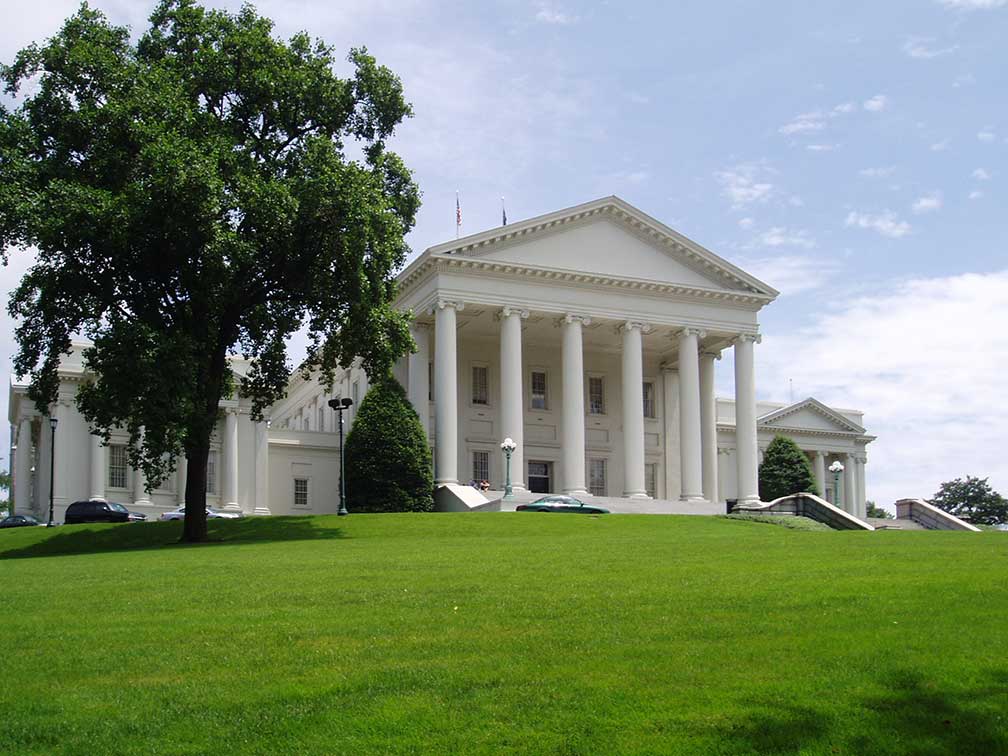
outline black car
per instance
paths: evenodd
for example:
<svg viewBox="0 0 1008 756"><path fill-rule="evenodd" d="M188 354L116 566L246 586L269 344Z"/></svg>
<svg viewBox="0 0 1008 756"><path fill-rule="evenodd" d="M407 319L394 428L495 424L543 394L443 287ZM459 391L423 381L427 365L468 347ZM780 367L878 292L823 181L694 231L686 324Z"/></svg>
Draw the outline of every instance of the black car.
<svg viewBox="0 0 1008 756"><path fill-rule="evenodd" d="M72 524L106 522L133 522L146 520L146 514L130 512L123 504L112 502L89 500L74 502L68 506L64 518L65 524Z"/></svg>
<svg viewBox="0 0 1008 756"><path fill-rule="evenodd" d="M35 518L29 515L13 515L5 518L0 522L0 528L11 528L31 526L38 526L42 524Z"/></svg>

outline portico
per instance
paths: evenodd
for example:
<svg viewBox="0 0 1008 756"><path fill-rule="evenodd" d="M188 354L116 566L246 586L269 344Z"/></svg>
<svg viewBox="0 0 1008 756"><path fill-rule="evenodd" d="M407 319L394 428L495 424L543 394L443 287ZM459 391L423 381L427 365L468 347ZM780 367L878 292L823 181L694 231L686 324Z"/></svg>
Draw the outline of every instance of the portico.
<svg viewBox="0 0 1008 756"><path fill-rule="evenodd" d="M503 484L497 444L508 436L519 446L511 459L516 490L530 486L568 494L670 499L699 504L719 500L714 376L716 359L727 349L734 353L738 449L732 461L741 499L758 501L754 345L759 341L756 312L777 295L771 288L614 197L429 249L400 275L399 307L414 311L418 351L406 361L408 397L427 426L434 450L436 484L451 485L485 477L495 485Z"/></svg>

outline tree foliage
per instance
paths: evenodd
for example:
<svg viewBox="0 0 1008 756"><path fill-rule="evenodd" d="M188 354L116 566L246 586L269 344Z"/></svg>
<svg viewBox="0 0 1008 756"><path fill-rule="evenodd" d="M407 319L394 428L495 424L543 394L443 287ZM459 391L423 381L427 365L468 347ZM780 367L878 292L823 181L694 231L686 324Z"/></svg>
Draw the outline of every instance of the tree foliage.
<svg viewBox="0 0 1008 756"><path fill-rule="evenodd" d="M431 454L423 428L401 385L389 373L371 386L359 408L345 446L345 479L349 506L353 511L378 512L432 511L433 507L433 477L431 467Z"/></svg>
<svg viewBox="0 0 1008 756"><path fill-rule="evenodd" d="M893 514L887 510L876 505L874 501L868 500L865 502L866 510L866 517L870 518L887 519L895 519Z"/></svg>
<svg viewBox="0 0 1008 756"><path fill-rule="evenodd" d="M794 441L787 437L778 435L769 444L764 454L763 462L759 468L759 490L760 500L768 502L780 497L805 492L820 495L809 460Z"/></svg>
<svg viewBox="0 0 1008 756"><path fill-rule="evenodd" d="M221 400L237 388L252 400L255 415L282 396L290 374L285 340L305 323L310 346L301 368L331 386L335 367L359 356L370 373L379 374L411 345L406 315L393 311L394 273L409 252L404 240L419 207L419 192L402 160L385 146L394 129L411 112L396 76L361 49L350 51L350 77L339 78L333 49L301 32L285 42L273 37L271 22L246 5L236 14L202 8L193 0L161 0L137 44L85 3L51 40L23 49L0 73L9 94L21 100L13 110L0 110L0 249L35 247L38 256L8 304L18 321L15 370L31 377L30 395L42 411L57 398L59 360L79 332L92 341L83 358L96 380L79 391L77 404L90 425L107 438L112 427L129 430L132 464L143 469L152 487L167 476L173 455L184 451L188 459L186 540L205 538L206 459ZM247 376L235 386L226 355L237 349L252 362ZM18 92L28 80L34 84L25 97Z"/></svg>
<svg viewBox="0 0 1008 756"><path fill-rule="evenodd" d="M959 518L976 525L993 525L1008 523L1008 501L990 486L987 478L982 479L967 475L965 479L958 478L952 481L942 483L939 490L929 503Z"/></svg>

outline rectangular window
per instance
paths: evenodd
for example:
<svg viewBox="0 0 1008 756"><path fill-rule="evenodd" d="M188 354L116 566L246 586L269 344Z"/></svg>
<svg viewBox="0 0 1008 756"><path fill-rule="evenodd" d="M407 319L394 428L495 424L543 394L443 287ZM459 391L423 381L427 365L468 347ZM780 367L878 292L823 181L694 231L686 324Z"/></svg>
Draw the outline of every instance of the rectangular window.
<svg viewBox="0 0 1008 756"><path fill-rule="evenodd" d="M320 432L325 432L325 410L322 406L318 410L318 426L317 430Z"/></svg>
<svg viewBox="0 0 1008 756"><path fill-rule="evenodd" d="M433 361L428 361L428 401L433 401L434 383L434 365Z"/></svg>
<svg viewBox="0 0 1008 756"><path fill-rule="evenodd" d="M208 455L207 464L207 473L206 478L207 490L207 494L213 495L217 495L217 467L218 455L217 451L211 450Z"/></svg>
<svg viewBox="0 0 1008 756"><path fill-rule="evenodd" d="M548 409L547 398L547 373L544 371L532 371L531 376L531 409L545 410Z"/></svg>
<svg viewBox="0 0 1008 756"><path fill-rule="evenodd" d="M488 375L488 369L486 366L472 365L472 404L479 405L489 405Z"/></svg>
<svg viewBox="0 0 1008 756"><path fill-rule="evenodd" d="M124 489L128 487L127 470L127 453L126 446L122 445L110 445L108 458L109 460L109 473L108 486L111 488Z"/></svg>
<svg viewBox="0 0 1008 756"><path fill-rule="evenodd" d="M605 401L604 378L601 376L589 376L588 382L589 386L589 413L600 415L605 414Z"/></svg>
<svg viewBox="0 0 1008 756"><path fill-rule="evenodd" d="M309 482L307 478L294 478L294 507L308 507L309 503Z"/></svg>
<svg viewBox="0 0 1008 756"><path fill-rule="evenodd" d="M645 418L656 418L655 386L654 382L647 381L643 383L643 414Z"/></svg>
<svg viewBox="0 0 1008 756"><path fill-rule="evenodd" d="M656 498L657 480L657 463L645 463L645 483L646 493L652 498Z"/></svg>
<svg viewBox="0 0 1008 756"><path fill-rule="evenodd" d="M355 412L358 405L359 407L360 395L360 388L359 381L354 381L352 385L352 399Z"/></svg>
<svg viewBox="0 0 1008 756"><path fill-rule="evenodd" d="M489 471L489 451L473 451L473 479L477 484L484 480L489 481L490 474Z"/></svg>
<svg viewBox="0 0 1008 756"><path fill-rule="evenodd" d="M605 496L607 491L606 482L606 459L589 459L589 492L595 496Z"/></svg>

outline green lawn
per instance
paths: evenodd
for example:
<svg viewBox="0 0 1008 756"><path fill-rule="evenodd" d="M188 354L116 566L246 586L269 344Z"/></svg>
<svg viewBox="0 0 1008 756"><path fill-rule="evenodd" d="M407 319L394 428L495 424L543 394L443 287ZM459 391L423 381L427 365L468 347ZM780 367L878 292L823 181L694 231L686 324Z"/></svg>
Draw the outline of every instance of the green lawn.
<svg viewBox="0 0 1008 756"><path fill-rule="evenodd" d="M502 513L251 519L211 524L219 544L177 546L178 522L0 531L0 624L8 641L0 660L0 753L75 754L369 753L750 754L1008 754L1008 540L1003 533L889 532L808 532L725 518L633 516L589 517Z"/></svg>

